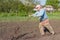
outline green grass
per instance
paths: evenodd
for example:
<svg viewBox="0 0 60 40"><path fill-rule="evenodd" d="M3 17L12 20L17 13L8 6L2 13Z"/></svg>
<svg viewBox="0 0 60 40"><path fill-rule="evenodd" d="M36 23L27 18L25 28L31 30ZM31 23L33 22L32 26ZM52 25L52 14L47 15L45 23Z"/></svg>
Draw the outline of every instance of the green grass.
<svg viewBox="0 0 60 40"><path fill-rule="evenodd" d="M55 12L51 14L49 12L48 15L49 19L60 19L60 12Z"/></svg>
<svg viewBox="0 0 60 40"><path fill-rule="evenodd" d="M33 17L29 18L28 16L24 17L25 16L21 17L19 14L17 17L16 13L0 13L0 21L4 22L7 21L32 21L30 20L35 21L39 20L37 19L39 18L35 18ZM49 14L51 13L47 13L49 18L49 19L53 19L56 20L54 19L60 20L60 12L55 12L53 13Z"/></svg>

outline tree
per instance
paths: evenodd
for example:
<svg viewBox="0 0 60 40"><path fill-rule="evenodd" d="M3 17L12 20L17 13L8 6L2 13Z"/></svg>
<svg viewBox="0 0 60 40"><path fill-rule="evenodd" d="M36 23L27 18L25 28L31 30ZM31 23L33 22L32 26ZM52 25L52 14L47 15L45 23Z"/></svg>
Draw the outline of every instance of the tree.
<svg viewBox="0 0 60 40"><path fill-rule="evenodd" d="M52 5L56 10L58 7L59 1L57 0L47 0L47 5Z"/></svg>

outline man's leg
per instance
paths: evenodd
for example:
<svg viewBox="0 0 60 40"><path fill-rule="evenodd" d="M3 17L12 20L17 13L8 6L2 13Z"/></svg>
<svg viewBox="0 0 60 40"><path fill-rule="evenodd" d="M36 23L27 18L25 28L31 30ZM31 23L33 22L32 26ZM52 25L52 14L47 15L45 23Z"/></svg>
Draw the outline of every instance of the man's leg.
<svg viewBox="0 0 60 40"><path fill-rule="evenodd" d="M46 34L44 32L44 28L42 24L40 22L39 24L39 28L41 35L42 35Z"/></svg>
<svg viewBox="0 0 60 40"><path fill-rule="evenodd" d="M49 23L49 22L45 25L44 25L50 32L51 33L54 35L54 31L52 27Z"/></svg>

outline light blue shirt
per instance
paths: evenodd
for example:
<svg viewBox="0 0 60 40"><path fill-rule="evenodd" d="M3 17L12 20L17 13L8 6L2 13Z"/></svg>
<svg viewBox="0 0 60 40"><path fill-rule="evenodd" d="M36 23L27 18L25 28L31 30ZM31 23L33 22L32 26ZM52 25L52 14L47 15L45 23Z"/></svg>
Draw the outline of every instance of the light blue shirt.
<svg viewBox="0 0 60 40"><path fill-rule="evenodd" d="M48 19L48 17L44 8L42 9L39 11L38 11L34 14L31 16L38 17L39 17L40 21L42 21L46 19Z"/></svg>

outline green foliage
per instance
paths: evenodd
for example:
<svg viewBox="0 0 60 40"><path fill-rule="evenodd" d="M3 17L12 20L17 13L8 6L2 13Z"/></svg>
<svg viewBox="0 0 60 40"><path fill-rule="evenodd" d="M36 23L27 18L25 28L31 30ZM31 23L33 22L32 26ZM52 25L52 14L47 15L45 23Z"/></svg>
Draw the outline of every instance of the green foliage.
<svg viewBox="0 0 60 40"><path fill-rule="evenodd" d="M27 16L33 12L33 9L34 5L28 6L27 4L27 6L22 4L19 0L0 0L0 13L3 12L4 16ZM47 0L47 5L50 5L55 6L53 7L57 9L58 7L58 2L59 4L58 0ZM31 2L33 1L29 0L27 0ZM6 15L6 13L7 13L7 14Z"/></svg>
<svg viewBox="0 0 60 40"><path fill-rule="evenodd" d="M58 7L59 1L57 0L47 0L47 5L51 5L55 8L57 9Z"/></svg>
<svg viewBox="0 0 60 40"><path fill-rule="evenodd" d="M17 5L18 7L17 3L18 5L17 0L13 1L15 0L0 0L0 12L9 12L7 13L12 12L17 12L18 8Z"/></svg>
<svg viewBox="0 0 60 40"><path fill-rule="evenodd" d="M29 12L32 12L32 8L34 7L30 6L26 6L22 4L19 0L0 0L0 12L12 13L16 13L17 17L18 15L23 16L27 16Z"/></svg>

